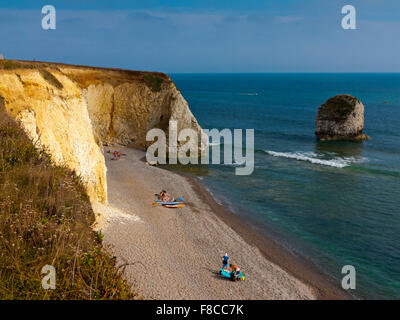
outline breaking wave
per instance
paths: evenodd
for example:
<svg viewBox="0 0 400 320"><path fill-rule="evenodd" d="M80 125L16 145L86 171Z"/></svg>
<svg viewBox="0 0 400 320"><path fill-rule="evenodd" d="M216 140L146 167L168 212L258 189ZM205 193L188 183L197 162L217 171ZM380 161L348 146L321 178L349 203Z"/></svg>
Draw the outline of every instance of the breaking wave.
<svg viewBox="0 0 400 320"><path fill-rule="evenodd" d="M251 92L249 93L238 93L239 95L250 96L258 96L258 93L256 92Z"/></svg>
<svg viewBox="0 0 400 320"><path fill-rule="evenodd" d="M270 155L276 157L281 157L290 159L294 159L300 161L306 161L315 164L333 167L339 168L343 168L349 166L354 163L359 163L365 161L365 158L345 157L340 157L338 156L331 159L323 159L323 155L317 154L313 152L278 152L266 150L265 152Z"/></svg>
<svg viewBox="0 0 400 320"><path fill-rule="evenodd" d="M244 162L236 163L222 163L222 165L226 166L230 166L237 167L244 166L246 163L246 161L242 161Z"/></svg>

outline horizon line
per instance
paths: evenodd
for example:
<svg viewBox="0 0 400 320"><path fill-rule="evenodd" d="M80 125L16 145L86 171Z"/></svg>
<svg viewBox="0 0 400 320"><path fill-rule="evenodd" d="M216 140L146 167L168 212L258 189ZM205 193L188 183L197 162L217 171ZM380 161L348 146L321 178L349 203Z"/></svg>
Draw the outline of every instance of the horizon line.
<svg viewBox="0 0 400 320"><path fill-rule="evenodd" d="M400 74L400 71L391 72L383 71L366 71L342 72L320 71L322 72L316 71L309 71L311 72L305 71L292 71L272 72L267 71L263 72L165 72L163 73L172 74ZM159 71L162 72L164 71Z"/></svg>

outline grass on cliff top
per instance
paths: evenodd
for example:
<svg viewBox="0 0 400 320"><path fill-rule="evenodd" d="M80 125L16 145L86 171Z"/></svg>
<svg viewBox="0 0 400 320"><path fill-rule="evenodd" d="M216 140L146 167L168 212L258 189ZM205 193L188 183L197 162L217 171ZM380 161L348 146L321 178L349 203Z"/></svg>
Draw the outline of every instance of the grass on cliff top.
<svg viewBox="0 0 400 320"><path fill-rule="evenodd" d="M33 61L27 61L13 60L9 60L3 59L5 60L0 60L0 69L6 70L27 69L37 69L49 67L53 67L53 68L58 64L46 63L39 62Z"/></svg>
<svg viewBox="0 0 400 320"><path fill-rule="evenodd" d="M102 235L94 232L91 228L95 218L86 193L80 179L71 171L63 167L52 165L49 156L35 147L20 127L3 112L0 105L0 299L130 299L135 298L126 282L121 277L123 270L117 268L115 259L102 248ZM41 269L46 265L53 265L56 271L56 289L43 290Z"/></svg>
<svg viewBox="0 0 400 320"><path fill-rule="evenodd" d="M81 88L88 88L89 84L109 83L115 86L135 81L144 81L147 86L154 92L158 92L161 91L162 84L170 82L171 80L168 75L163 73L129 70L113 68L106 68L89 66L73 65L58 63L34 61L12 60L0 60L0 70L36 69L40 71L43 77L51 84L62 90L62 84L48 71L55 70L61 72L59 68L63 68L63 73L78 83Z"/></svg>
<svg viewBox="0 0 400 320"><path fill-rule="evenodd" d="M8 60L0 60L0 69L8 70L12 70L18 68L19 66L18 64L12 61Z"/></svg>
<svg viewBox="0 0 400 320"><path fill-rule="evenodd" d="M164 80L161 78L152 74L145 74L143 78L147 86L154 92L158 92L161 90L161 86Z"/></svg>
<svg viewBox="0 0 400 320"><path fill-rule="evenodd" d="M362 103L358 99L348 95L338 95L327 100L319 109L318 116L319 114L319 119L323 120L327 120L334 121L341 123L347 120L349 115L354 111L354 108L357 103Z"/></svg>
<svg viewBox="0 0 400 320"><path fill-rule="evenodd" d="M23 63L18 61L8 60L0 60L0 69L6 70L27 69L32 69L37 68L40 73L45 80L50 84L61 90L63 89L63 85L60 82L52 73L45 69L44 69L47 65L45 64L41 65L35 64ZM20 78L18 74L16 75Z"/></svg>

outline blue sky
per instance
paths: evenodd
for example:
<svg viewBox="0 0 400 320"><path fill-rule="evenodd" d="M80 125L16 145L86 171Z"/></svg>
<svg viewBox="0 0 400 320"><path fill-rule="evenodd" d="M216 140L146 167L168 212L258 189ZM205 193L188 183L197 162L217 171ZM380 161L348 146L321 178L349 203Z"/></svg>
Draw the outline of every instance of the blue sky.
<svg viewBox="0 0 400 320"><path fill-rule="evenodd" d="M99 0L37 1L29 0L7 1L0 2L0 51L6 58L63 62L77 64L145 70L155 70L169 73L192 72L400 72L400 43L399 39L400 23L400 1L396 0L244 0L203 0L199 1L185 0ZM341 8L348 3L354 5L357 11L357 30L342 30L341 25ZM41 8L47 4L54 5L57 11L57 29L45 31L41 27Z"/></svg>

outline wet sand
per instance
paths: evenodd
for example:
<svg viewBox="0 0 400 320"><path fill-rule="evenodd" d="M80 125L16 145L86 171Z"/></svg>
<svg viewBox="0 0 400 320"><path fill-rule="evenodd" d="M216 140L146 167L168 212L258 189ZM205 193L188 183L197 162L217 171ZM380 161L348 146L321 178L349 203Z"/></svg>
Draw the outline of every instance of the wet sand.
<svg viewBox="0 0 400 320"><path fill-rule="evenodd" d="M218 204L200 183L194 180L164 169L147 165L144 160L145 152L133 149L118 147L125 155L120 160L112 161L110 154L105 153L107 168L108 193L109 201L107 206L95 205L95 210L98 214L99 227L104 232L104 243L117 258L119 264L126 264L125 277L139 294L146 299L344 299L350 297L306 262L295 256ZM238 265L248 278L244 281L233 282L218 275L217 271L221 264L221 257L227 251L232 262ZM158 206L153 207L154 193L164 189L176 197L184 197L186 205L184 208L170 209Z"/></svg>

